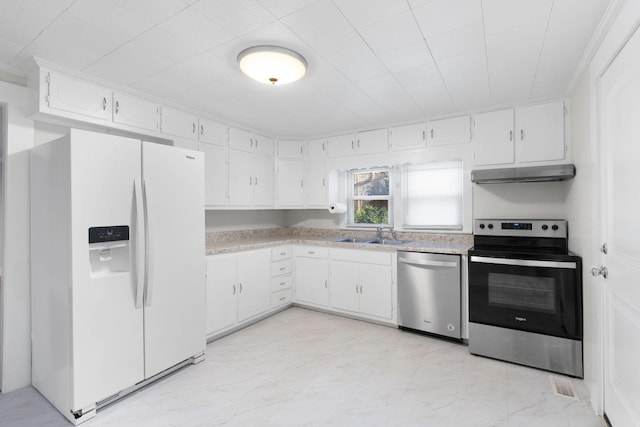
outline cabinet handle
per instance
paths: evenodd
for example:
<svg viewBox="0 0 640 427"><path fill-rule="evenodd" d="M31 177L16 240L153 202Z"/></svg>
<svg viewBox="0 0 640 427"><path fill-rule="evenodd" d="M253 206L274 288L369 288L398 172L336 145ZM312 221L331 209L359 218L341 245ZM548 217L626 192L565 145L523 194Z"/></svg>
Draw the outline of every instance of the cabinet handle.
<svg viewBox="0 0 640 427"><path fill-rule="evenodd" d="M119 112L119 101L116 101L115 106L115 113L118 114Z"/></svg>
<svg viewBox="0 0 640 427"><path fill-rule="evenodd" d="M325 281L325 285L324 283L326 289L327 287L328 289L327 280L325 280Z"/></svg>
<svg viewBox="0 0 640 427"><path fill-rule="evenodd" d="M510 142L513 141L513 130L510 130L509 133L509 140Z"/></svg>
<svg viewBox="0 0 640 427"><path fill-rule="evenodd" d="M422 136L423 142L426 138L426 131L424 130L423 129Z"/></svg>
<svg viewBox="0 0 640 427"><path fill-rule="evenodd" d="M303 146L300 146L300 152L302 156L303 154Z"/></svg>
<svg viewBox="0 0 640 427"><path fill-rule="evenodd" d="M351 142L352 148L353 150L355 148L353 139Z"/></svg>
<svg viewBox="0 0 640 427"><path fill-rule="evenodd" d="M284 301L286 298L285 297L281 297L280 300L280 301Z"/></svg>
<svg viewBox="0 0 640 427"><path fill-rule="evenodd" d="M258 184L258 178L256 177L254 177L254 185L257 186Z"/></svg>
<svg viewBox="0 0 640 427"><path fill-rule="evenodd" d="M253 138L250 138L250 146L252 149L253 145Z"/></svg>
<svg viewBox="0 0 640 427"><path fill-rule="evenodd" d="M233 284L233 295L237 294L236 293L236 286L237 285Z"/></svg>
<svg viewBox="0 0 640 427"><path fill-rule="evenodd" d="M360 285L360 294L363 294L363 285Z"/></svg>
<svg viewBox="0 0 640 427"><path fill-rule="evenodd" d="M195 134L196 132L196 124L194 123L192 123L192 133Z"/></svg>
<svg viewBox="0 0 640 427"><path fill-rule="evenodd" d="M356 285L355 288L355 292L358 293L358 285Z"/></svg>
<svg viewBox="0 0 640 427"><path fill-rule="evenodd" d="M202 137L204 130L204 129L203 125L200 125L200 134Z"/></svg>
<svg viewBox="0 0 640 427"><path fill-rule="evenodd" d="M103 104L102 102L103 111L105 111L107 106L107 102L106 97L103 97Z"/></svg>
<svg viewBox="0 0 640 427"><path fill-rule="evenodd" d="M243 289L242 283L239 283L239 293L242 293Z"/></svg>
<svg viewBox="0 0 640 427"><path fill-rule="evenodd" d="M323 178L322 181L322 186L325 186L325 178Z"/></svg>
<svg viewBox="0 0 640 427"><path fill-rule="evenodd" d="M322 151L325 152L325 142L323 142L322 145Z"/></svg>
<svg viewBox="0 0 640 427"><path fill-rule="evenodd" d="M524 138L524 131L522 128L520 131L520 138L522 142Z"/></svg>
<svg viewBox="0 0 640 427"><path fill-rule="evenodd" d="M286 284L286 282L280 282L280 286L285 286Z"/></svg>
<svg viewBox="0 0 640 427"><path fill-rule="evenodd" d="M280 271L284 271L286 268L287 267L280 267Z"/></svg>
<svg viewBox="0 0 640 427"><path fill-rule="evenodd" d="M252 183L252 178L250 175L249 180L249 184L251 187Z"/></svg>
<svg viewBox="0 0 640 427"><path fill-rule="evenodd" d="M300 181L301 187L303 187L303 180Z"/></svg>
<svg viewBox="0 0 640 427"><path fill-rule="evenodd" d="M430 138L433 139L434 137L434 131L433 127L430 131Z"/></svg>
<svg viewBox="0 0 640 427"><path fill-rule="evenodd" d="M256 138L255 143L255 147L257 150L258 146L258 142L259 142Z"/></svg>
<svg viewBox="0 0 640 427"><path fill-rule="evenodd" d="M286 254L286 252L281 252L280 254L281 256L285 256Z"/></svg>
<svg viewBox="0 0 640 427"><path fill-rule="evenodd" d="M357 147L360 148L360 141L358 138L357 143Z"/></svg>

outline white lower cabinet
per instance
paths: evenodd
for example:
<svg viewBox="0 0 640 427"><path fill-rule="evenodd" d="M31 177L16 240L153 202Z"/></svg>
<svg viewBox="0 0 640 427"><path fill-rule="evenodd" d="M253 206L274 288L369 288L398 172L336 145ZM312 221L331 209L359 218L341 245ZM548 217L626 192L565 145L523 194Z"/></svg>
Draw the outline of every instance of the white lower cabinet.
<svg viewBox="0 0 640 427"><path fill-rule="evenodd" d="M239 325L269 311L271 307L272 292L271 287L271 249L260 249L250 251L208 256L206 260L207 272L207 317L206 332L209 337Z"/></svg>
<svg viewBox="0 0 640 427"><path fill-rule="evenodd" d="M329 304L328 273L329 275L328 260L328 249L324 247L300 246L295 248L295 301L303 304L326 308Z"/></svg>
<svg viewBox="0 0 640 427"><path fill-rule="evenodd" d="M392 320L393 310L393 277L392 254L387 252L370 251L354 249L332 249L330 253L330 273L331 307L337 310L352 312L361 315L383 319L388 321Z"/></svg>

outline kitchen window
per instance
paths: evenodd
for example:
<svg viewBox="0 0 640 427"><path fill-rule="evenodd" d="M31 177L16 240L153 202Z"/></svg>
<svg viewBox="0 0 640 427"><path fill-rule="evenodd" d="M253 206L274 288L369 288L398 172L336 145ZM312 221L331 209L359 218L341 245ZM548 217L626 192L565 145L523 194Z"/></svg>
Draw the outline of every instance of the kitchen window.
<svg viewBox="0 0 640 427"><path fill-rule="evenodd" d="M463 228L463 168L462 161L453 161L449 162L436 162L419 165L406 165L404 172L404 228L429 229L441 229L458 230Z"/></svg>
<svg viewBox="0 0 640 427"><path fill-rule="evenodd" d="M348 175L349 179L349 219L350 225L383 225L392 225L392 220L391 216L392 208L391 188L390 181L391 171L387 168L373 168L371 169L350 170Z"/></svg>

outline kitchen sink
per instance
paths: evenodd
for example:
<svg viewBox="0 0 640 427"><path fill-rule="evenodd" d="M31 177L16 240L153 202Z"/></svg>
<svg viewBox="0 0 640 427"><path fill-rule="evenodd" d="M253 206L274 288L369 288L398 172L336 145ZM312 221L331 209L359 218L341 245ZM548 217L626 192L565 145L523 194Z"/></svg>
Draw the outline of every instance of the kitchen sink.
<svg viewBox="0 0 640 427"><path fill-rule="evenodd" d="M347 238L340 238L333 240L334 242L355 243L365 243L363 244L371 243L379 239L374 238L351 238L345 237Z"/></svg>
<svg viewBox="0 0 640 427"><path fill-rule="evenodd" d="M391 245L400 245L411 242L407 240L386 239L373 239L366 243L372 244Z"/></svg>

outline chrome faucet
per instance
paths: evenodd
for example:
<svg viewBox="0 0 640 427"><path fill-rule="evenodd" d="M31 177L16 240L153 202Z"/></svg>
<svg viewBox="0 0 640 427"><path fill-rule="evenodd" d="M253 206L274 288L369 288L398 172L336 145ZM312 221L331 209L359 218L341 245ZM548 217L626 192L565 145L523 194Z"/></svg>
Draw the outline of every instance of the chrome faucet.
<svg viewBox="0 0 640 427"><path fill-rule="evenodd" d="M377 227L376 230L376 238L378 239L382 239L383 237L382 238L383 229L387 228L389 231L391 235L392 240L397 240L396 235L396 231L395 231L393 226L390 226L386 227Z"/></svg>
<svg viewBox="0 0 640 427"><path fill-rule="evenodd" d="M377 227L376 230L376 238L378 239L382 239L382 234L383 228L381 227Z"/></svg>

